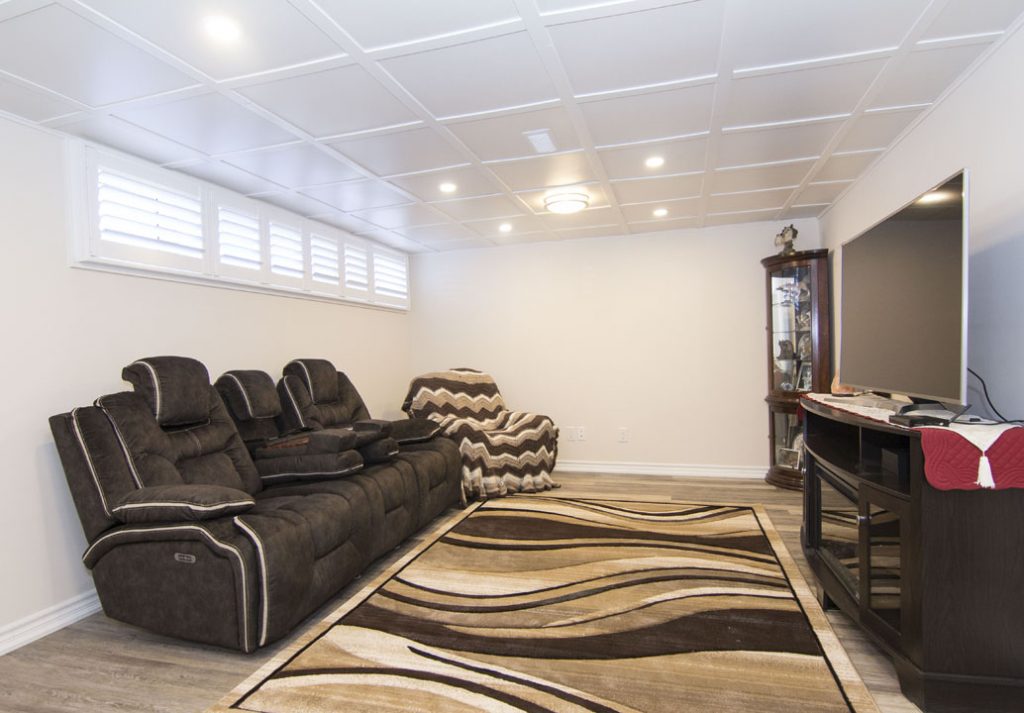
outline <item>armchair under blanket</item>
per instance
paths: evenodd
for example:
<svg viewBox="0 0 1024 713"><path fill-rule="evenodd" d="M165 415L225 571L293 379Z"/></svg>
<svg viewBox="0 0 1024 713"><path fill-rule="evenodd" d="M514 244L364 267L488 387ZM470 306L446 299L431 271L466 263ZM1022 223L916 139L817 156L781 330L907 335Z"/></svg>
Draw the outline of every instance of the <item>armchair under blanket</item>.
<svg viewBox="0 0 1024 713"><path fill-rule="evenodd" d="M462 486L464 498L468 500L498 497L517 492L536 492L558 487L551 479L557 456L558 429L551 418L539 414L508 410L493 378L488 374L471 369L460 368L420 375L412 380L403 408L412 418L427 418L441 425L444 434L456 442L462 457Z"/></svg>

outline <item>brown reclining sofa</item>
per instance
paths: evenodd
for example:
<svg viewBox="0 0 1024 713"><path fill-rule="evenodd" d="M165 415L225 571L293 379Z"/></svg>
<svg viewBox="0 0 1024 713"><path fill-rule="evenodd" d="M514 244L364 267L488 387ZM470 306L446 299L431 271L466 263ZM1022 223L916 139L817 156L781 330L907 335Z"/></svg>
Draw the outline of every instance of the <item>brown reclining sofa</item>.
<svg viewBox="0 0 1024 713"><path fill-rule="evenodd" d="M154 357L136 361L122 371L135 390L101 397L94 404L51 417L50 425L89 546L82 559L91 572L106 615L169 636L250 652L283 636L379 558L459 500L460 460L457 447L446 438L433 438L435 428L354 418L346 427L312 429L285 421L272 379L261 372L228 372L214 388L202 363L183 357ZM358 394L344 375L336 372L337 387L321 372L323 392L335 405ZM347 407L353 413L366 412L361 399ZM405 444L390 436L392 431L405 433Z"/></svg>

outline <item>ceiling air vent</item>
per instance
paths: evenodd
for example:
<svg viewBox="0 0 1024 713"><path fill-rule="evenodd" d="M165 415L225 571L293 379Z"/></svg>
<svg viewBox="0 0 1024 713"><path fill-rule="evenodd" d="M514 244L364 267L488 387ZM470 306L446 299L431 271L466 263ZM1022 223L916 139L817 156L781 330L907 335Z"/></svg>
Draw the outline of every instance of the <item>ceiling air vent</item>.
<svg viewBox="0 0 1024 713"><path fill-rule="evenodd" d="M540 129L522 132L529 141L537 153L541 154L550 153L556 151L556 147L548 129Z"/></svg>

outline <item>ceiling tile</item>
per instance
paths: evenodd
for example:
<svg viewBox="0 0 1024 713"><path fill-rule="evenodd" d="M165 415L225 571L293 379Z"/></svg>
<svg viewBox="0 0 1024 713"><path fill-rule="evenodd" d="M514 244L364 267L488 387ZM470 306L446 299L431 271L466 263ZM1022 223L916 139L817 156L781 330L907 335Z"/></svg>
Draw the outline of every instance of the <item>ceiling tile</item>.
<svg viewBox="0 0 1024 713"><path fill-rule="evenodd" d="M92 106L97 106L186 87L196 83L185 75L71 11L55 4L0 22L0 69Z"/></svg>
<svg viewBox="0 0 1024 713"><path fill-rule="evenodd" d="M810 205L792 206L778 217L782 219L789 219L812 218L819 217L828 205L820 204L818 205Z"/></svg>
<svg viewBox="0 0 1024 713"><path fill-rule="evenodd" d="M680 200L671 200L641 204L622 205L620 209L626 221L631 224L638 222L655 221L664 223L683 218L698 216L701 211L702 198L692 198ZM663 218L658 218L653 215L653 211L662 207L668 211L667 215Z"/></svg>
<svg viewBox="0 0 1024 713"><path fill-rule="evenodd" d="M283 193L279 194L260 195L258 199L302 216L318 215L330 210L329 207L320 202L299 194L291 193Z"/></svg>
<svg viewBox="0 0 1024 713"><path fill-rule="evenodd" d="M487 238L499 246L510 246L524 244L543 242L552 242L559 238L555 235L545 232L533 232L531 233L515 233L491 238Z"/></svg>
<svg viewBox="0 0 1024 713"><path fill-rule="evenodd" d="M731 213L711 214L707 215L704 222L705 226L713 226L754 222L760 222L774 220L778 212L777 208L768 210L760 210L737 213Z"/></svg>
<svg viewBox="0 0 1024 713"><path fill-rule="evenodd" d="M522 215L505 218L470 222L465 225L487 239L499 239L507 237L538 232L544 229L542 222L536 217ZM501 225L511 225L511 230L507 232L501 231Z"/></svg>
<svg viewBox="0 0 1024 713"><path fill-rule="evenodd" d="M0 76L0 111L5 111L33 121L41 121L74 112L78 109L78 105L63 100L27 86L22 85L3 76Z"/></svg>
<svg viewBox="0 0 1024 713"><path fill-rule="evenodd" d="M417 242L393 232L380 229L375 230L362 236L374 241L396 249L411 253L417 253L432 252L432 249Z"/></svg>
<svg viewBox="0 0 1024 713"><path fill-rule="evenodd" d="M225 153L281 143L296 139L293 135L287 132L219 94L205 94L157 105L115 111L116 115L132 123L181 143L211 154Z"/></svg>
<svg viewBox="0 0 1024 713"><path fill-rule="evenodd" d="M546 213L544 199L551 191L546 189L531 191L524 191L516 195L537 213ZM609 201L601 185L595 183L576 187L590 197L589 205L591 209L595 208L609 206Z"/></svg>
<svg viewBox="0 0 1024 713"><path fill-rule="evenodd" d="M485 166L492 171L514 191L578 184L594 180L594 176L585 152L553 154L499 163L490 163Z"/></svg>
<svg viewBox="0 0 1024 713"><path fill-rule="evenodd" d="M793 193L792 189L773 189L769 190L737 193L713 195L709 198L708 207L708 212L712 213L735 212L774 208L778 209L783 206Z"/></svg>
<svg viewBox="0 0 1024 713"><path fill-rule="evenodd" d="M718 163L720 167L773 162L820 156L828 142L835 134L842 122L832 121L798 125L729 132L724 132L719 140L718 151Z"/></svg>
<svg viewBox="0 0 1024 713"><path fill-rule="evenodd" d="M238 90L241 94L314 136L322 137L400 124L416 120L416 116L388 91L362 67L354 65L291 77L261 84L247 86Z"/></svg>
<svg viewBox="0 0 1024 713"><path fill-rule="evenodd" d="M472 166L446 169L439 171L414 174L387 179L393 184L424 201L437 201L459 196L467 197L489 195L499 192L500 188L488 174ZM438 188L443 183L454 183L457 189L448 195Z"/></svg>
<svg viewBox="0 0 1024 713"><path fill-rule="evenodd" d="M205 161L201 163L178 167L174 169L243 194L248 194L280 190L280 186L219 161Z"/></svg>
<svg viewBox="0 0 1024 713"><path fill-rule="evenodd" d="M353 234L360 234L369 231L379 230L373 225L355 217L344 213L340 213L319 214L317 220Z"/></svg>
<svg viewBox="0 0 1024 713"><path fill-rule="evenodd" d="M428 170L465 163L465 159L458 151L431 129L423 128L414 130L369 137L332 141L330 145L361 165L380 175L389 175Z"/></svg>
<svg viewBox="0 0 1024 713"><path fill-rule="evenodd" d="M594 142L600 146L678 136L705 131L709 128L714 89L713 83L680 89L582 103L580 107L586 119Z"/></svg>
<svg viewBox="0 0 1024 713"><path fill-rule="evenodd" d="M711 179L711 188L714 193L724 193L799 185L815 162L814 160L802 161L716 170Z"/></svg>
<svg viewBox="0 0 1024 713"><path fill-rule="evenodd" d="M814 177L815 181L851 180L856 178L872 163L880 156L880 151L863 151L854 153L838 154L833 154Z"/></svg>
<svg viewBox="0 0 1024 713"><path fill-rule="evenodd" d="M1005 31L1024 10L1024 2L1020 0L986 0L982 3L975 0L950 0L939 15L928 28L923 39L931 39Z"/></svg>
<svg viewBox="0 0 1024 713"><path fill-rule="evenodd" d="M434 0L424 3L410 3L406 0L375 0L369 3L364 0L321 0L322 7L349 32L362 47L368 49L411 42L441 35L453 34L479 27L498 24L520 19L512 0Z"/></svg>
<svg viewBox="0 0 1024 713"><path fill-rule="evenodd" d="M918 50L902 58L896 66L886 74L883 85L872 101L872 107L881 107L932 102L987 48L988 44L973 44L932 50Z"/></svg>
<svg viewBox="0 0 1024 713"><path fill-rule="evenodd" d="M444 216L426 206L418 204L408 204L410 205L375 208L355 212L357 217L380 227L388 229L395 229L442 223L446 220Z"/></svg>
<svg viewBox="0 0 1024 713"><path fill-rule="evenodd" d="M549 229L560 230L571 228L595 227L609 225L616 225L617 232L623 232L617 226L617 218L614 210L608 206L598 208L592 208L573 214L567 214L545 213L539 217Z"/></svg>
<svg viewBox="0 0 1024 713"><path fill-rule="evenodd" d="M556 99L558 95L528 34L520 32L503 36L385 60L382 65L436 116L453 116Z"/></svg>
<svg viewBox="0 0 1024 713"><path fill-rule="evenodd" d="M699 195L702 189L704 173L697 173L688 175L663 177L613 182L614 191L620 203L639 203L680 199Z"/></svg>
<svg viewBox="0 0 1024 713"><path fill-rule="evenodd" d="M850 113L854 109L884 64L884 60L870 60L837 65L746 77L734 79L723 118L725 125L745 125L785 121Z"/></svg>
<svg viewBox="0 0 1024 713"><path fill-rule="evenodd" d="M582 94L660 83L691 77L715 74L721 37L724 2L720 0L706 1L672 5L656 9L558 25L551 28L550 32L575 93Z"/></svg>
<svg viewBox="0 0 1024 713"><path fill-rule="evenodd" d="M904 111L897 111L875 112L862 114L855 122L837 146L836 151L854 151L888 147L892 142L923 110L919 109Z"/></svg>
<svg viewBox="0 0 1024 713"><path fill-rule="evenodd" d="M479 238L467 240L448 241L432 244L430 247L434 250L440 252L469 249L478 249L494 247L489 241Z"/></svg>
<svg viewBox="0 0 1024 713"><path fill-rule="evenodd" d="M90 0L88 4L103 14L214 78L219 79L256 73L279 67L304 63L341 53L341 49L318 28L287 2L279 0L219 0L215 3L202 0ZM204 20L212 14L229 17L240 26L241 35L234 43L219 43L210 39L203 29Z"/></svg>
<svg viewBox="0 0 1024 713"><path fill-rule="evenodd" d="M333 158L322 150L308 144L300 144L292 146L236 155L226 159L227 163L290 188L318 185L343 181L360 177L359 173L339 160Z"/></svg>
<svg viewBox="0 0 1024 713"><path fill-rule="evenodd" d="M701 219L698 217L689 217L672 220L667 219L662 221L644 222L634 222L629 224L631 233L640 233L657 232L669 230L688 229L700 227Z"/></svg>
<svg viewBox="0 0 1024 713"><path fill-rule="evenodd" d="M580 148L580 142L567 112L561 107L544 109L476 120L451 123L446 126L482 160L496 160L531 156L537 153L525 133L546 130L555 147L554 151L566 151Z"/></svg>
<svg viewBox="0 0 1024 713"><path fill-rule="evenodd" d="M410 202L409 198L385 182L376 180L360 180L309 188L304 188L301 192L346 212L397 205Z"/></svg>
<svg viewBox="0 0 1024 713"><path fill-rule="evenodd" d="M522 215L523 211L522 207L504 195L494 195L482 197L455 200L433 203L432 206L457 220L466 221L482 220Z"/></svg>
<svg viewBox="0 0 1024 713"><path fill-rule="evenodd" d="M617 225L607 225L605 226L589 227L560 229L555 232L559 239L577 239L607 237L618 237L624 234L623 230Z"/></svg>
<svg viewBox="0 0 1024 713"><path fill-rule="evenodd" d="M765 2L761 0L730 0L730 15L743 20L729 25L730 43L735 49L735 67L742 68L781 64L898 46L916 19L928 4L928 0L858 0L854 2L822 2L818 0L788 0L784 3Z"/></svg>
<svg viewBox="0 0 1024 713"><path fill-rule="evenodd" d="M598 152L607 175L612 179L654 176L704 170L707 150L707 138L701 137L669 142L659 142L609 149L603 149ZM644 163L646 159L657 156L663 158L664 164L657 168L648 168Z"/></svg>
<svg viewBox="0 0 1024 713"><path fill-rule="evenodd" d="M60 130L96 143L105 145L135 156L157 163L167 163L202 158L203 154L195 150L114 117L98 115L79 121L61 125Z"/></svg>
<svg viewBox="0 0 1024 713"><path fill-rule="evenodd" d="M827 183L811 183L798 195L794 201L794 205L801 205L831 203L852 183L848 181L838 181Z"/></svg>
<svg viewBox="0 0 1024 713"><path fill-rule="evenodd" d="M475 239L479 237L476 233L457 223L450 222L436 225L419 227L402 227L395 230L400 234L421 243L429 245L433 245L437 243L455 240L464 240Z"/></svg>

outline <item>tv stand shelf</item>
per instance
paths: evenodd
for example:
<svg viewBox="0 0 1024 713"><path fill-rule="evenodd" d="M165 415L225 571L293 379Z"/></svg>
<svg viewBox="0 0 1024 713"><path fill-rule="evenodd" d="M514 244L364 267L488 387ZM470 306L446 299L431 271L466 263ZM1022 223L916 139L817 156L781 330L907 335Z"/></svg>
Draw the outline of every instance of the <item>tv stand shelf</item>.
<svg viewBox="0 0 1024 713"><path fill-rule="evenodd" d="M1024 490L936 490L926 480L919 432L858 416L803 398L805 457L804 517L801 535L805 553L818 582L823 607L838 607L858 624L892 657L905 695L927 712L1024 711Z"/></svg>

